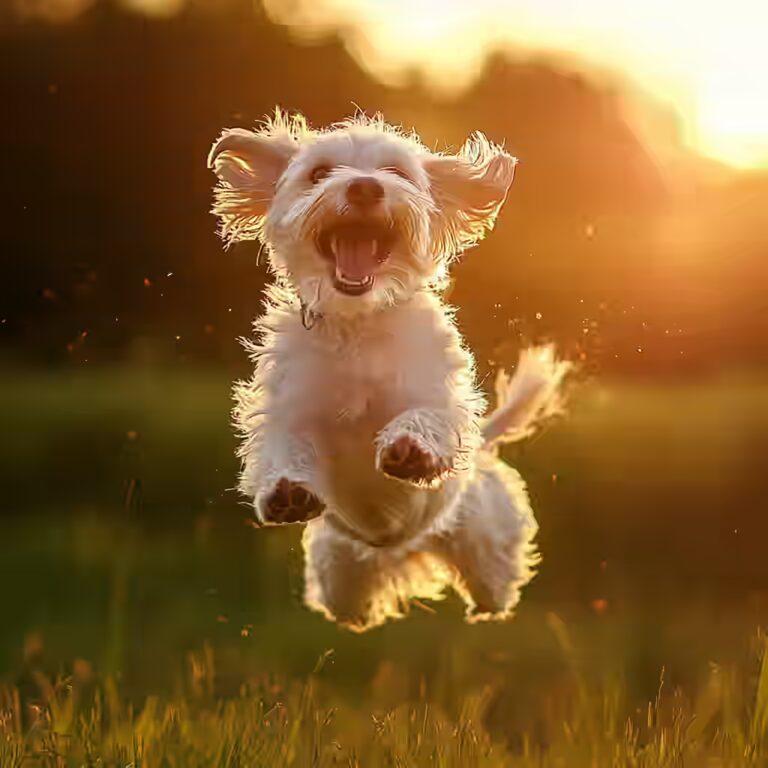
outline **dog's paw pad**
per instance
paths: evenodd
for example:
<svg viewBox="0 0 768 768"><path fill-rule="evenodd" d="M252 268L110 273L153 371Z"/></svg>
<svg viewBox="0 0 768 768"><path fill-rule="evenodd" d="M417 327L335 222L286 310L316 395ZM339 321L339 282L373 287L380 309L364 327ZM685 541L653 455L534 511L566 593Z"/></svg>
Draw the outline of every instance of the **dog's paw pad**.
<svg viewBox="0 0 768 768"><path fill-rule="evenodd" d="M412 482L433 482L447 471L447 465L418 443L412 436L402 436L383 448L380 458L380 469L389 476Z"/></svg>
<svg viewBox="0 0 768 768"><path fill-rule="evenodd" d="M292 523L305 522L319 516L322 512L325 505L318 497L303 484L286 478L281 478L275 485L273 489L263 500L260 505L264 521L270 523Z"/></svg>

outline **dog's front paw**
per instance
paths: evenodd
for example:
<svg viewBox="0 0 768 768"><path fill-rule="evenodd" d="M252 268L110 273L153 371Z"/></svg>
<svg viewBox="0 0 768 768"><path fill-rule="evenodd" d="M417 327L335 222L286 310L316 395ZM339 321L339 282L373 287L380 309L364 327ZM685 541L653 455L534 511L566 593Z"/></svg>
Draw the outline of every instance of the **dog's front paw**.
<svg viewBox="0 0 768 768"><path fill-rule="evenodd" d="M433 484L443 476L450 468L446 462L435 455L414 437L410 435L402 435L383 447L380 452L378 464L381 471L390 476L402 480L418 484Z"/></svg>
<svg viewBox="0 0 768 768"><path fill-rule="evenodd" d="M264 522L273 524L306 522L319 516L326 506L320 498L301 482L293 481L283 477L278 480L274 487L257 501L259 515Z"/></svg>

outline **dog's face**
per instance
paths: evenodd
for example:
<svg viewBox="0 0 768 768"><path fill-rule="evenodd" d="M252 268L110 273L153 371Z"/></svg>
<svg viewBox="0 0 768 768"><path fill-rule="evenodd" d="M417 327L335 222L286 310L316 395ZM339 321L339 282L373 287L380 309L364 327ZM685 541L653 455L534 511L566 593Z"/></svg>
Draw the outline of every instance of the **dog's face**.
<svg viewBox="0 0 768 768"><path fill-rule="evenodd" d="M320 313L360 313L403 300L440 277L451 258L479 240L491 228L513 178L515 159L476 133L456 156L430 153L414 136L407 136L377 120L358 118L325 131L311 131L300 117L288 120L279 116L261 132L228 129L214 145L208 161L220 180L214 211L222 220L222 236L228 241L259 238L267 245L272 267L291 282L304 302Z"/></svg>

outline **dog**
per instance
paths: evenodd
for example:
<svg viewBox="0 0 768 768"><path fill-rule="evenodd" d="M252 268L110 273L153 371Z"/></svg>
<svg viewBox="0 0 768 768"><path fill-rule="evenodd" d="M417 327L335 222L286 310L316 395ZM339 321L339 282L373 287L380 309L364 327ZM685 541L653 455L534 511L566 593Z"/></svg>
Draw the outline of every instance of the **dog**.
<svg viewBox="0 0 768 768"><path fill-rule="evenodd" d="M252 380L236 384L234 420L242 438L240 490L251 499L262 524L303 523L306 604L346 627L360 632L406 613L412 598L438 599L451 585L466 602L469 621L509 617L538 559L533 541L537 528L522 478L497 457L497 445L526 437L541 418L559 409L561 384L569 368L548 345L523 351L514 377L498 374L496 410L485 416L486 402L476 383L474 363L441 296L450 263L491 230L513 179L517 159L476 132L455 155L430 152L415 135L387 124L382 118L360 115L322 130L312 129L303 117L278 112L257 130L227 129L214 144L207 162L218 178L213 208L226 244L255 238L265 246L276 281L266 289L265 312L255 323L258 342L246 342L256 367Z"/></svg>

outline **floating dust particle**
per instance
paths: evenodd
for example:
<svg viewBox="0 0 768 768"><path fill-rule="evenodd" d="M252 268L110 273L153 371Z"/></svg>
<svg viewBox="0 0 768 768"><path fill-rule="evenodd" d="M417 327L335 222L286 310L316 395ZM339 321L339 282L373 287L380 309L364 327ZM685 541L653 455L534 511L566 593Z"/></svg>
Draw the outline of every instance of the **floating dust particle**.
<svg viewBox="0 0 768 768"><path fill-rule="evenodd" d="M597 598L591 601L591 605L592 609L599 615L600 615L606 612L608 608L608 601L604 598Z"/></svg>

